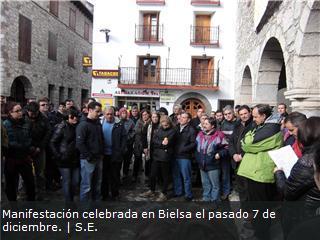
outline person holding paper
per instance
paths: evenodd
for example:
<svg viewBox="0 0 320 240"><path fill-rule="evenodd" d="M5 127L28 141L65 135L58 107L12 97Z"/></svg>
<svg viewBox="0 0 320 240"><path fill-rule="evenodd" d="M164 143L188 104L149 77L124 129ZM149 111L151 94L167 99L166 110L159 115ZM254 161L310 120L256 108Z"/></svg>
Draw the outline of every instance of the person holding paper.
<svg viewBox="0 0 320 240"><path fill-rule="evenodd" d="M314 176L314 166L313 168L315 152L318 148L320 140L320 117L311 117L303 122L298 131L298 139L304 147L302 156L293 167L287 180L282 169L275 168L274 170L278 189L283 193L285 201L304 201L304 208L302 211L298 211L294 217L291 215L296 212L287 208L287 212L284 226L284 232L286 236L293 226L297 224L297 221L310 217L314 217L316 215L317 209L320 209L320 190L317 188Z"/></svg>

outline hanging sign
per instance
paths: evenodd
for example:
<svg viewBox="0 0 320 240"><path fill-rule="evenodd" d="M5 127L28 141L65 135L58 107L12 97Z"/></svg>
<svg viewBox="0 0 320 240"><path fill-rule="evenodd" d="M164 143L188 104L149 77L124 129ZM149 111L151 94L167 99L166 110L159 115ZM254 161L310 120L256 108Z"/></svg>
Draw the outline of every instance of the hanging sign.
<svg viewBox="0 0 320 240"><path fill-rule="evenodd" d="M117 70L92 70L92 76L95 78L118 78L119 76L119 71Z"/></svg>

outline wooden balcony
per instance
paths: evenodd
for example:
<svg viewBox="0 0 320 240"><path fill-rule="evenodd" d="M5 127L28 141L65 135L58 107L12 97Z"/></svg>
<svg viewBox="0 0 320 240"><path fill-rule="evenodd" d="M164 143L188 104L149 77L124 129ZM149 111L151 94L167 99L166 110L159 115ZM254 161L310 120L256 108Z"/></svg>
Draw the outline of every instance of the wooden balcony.
<svg viewBox="0 0 320 240"><path fill-rule="evenodd" d="M135 43L140 44L163 44L163 25L135 25Z"/></svg>
<svg viewBox="0 0 320 240"><path fill-rule="evenodd" d="M210 46L214 46L218 47L219 45L219 26L213 27L193 26L191 26L190 31L190 43L191 45Z"/></svg>
<svg viewBox="0 0 320 240"><path fill-rule="evenodd" d="M191 5L198 6L220 6L220 1L218 0L191 0Z"/></svg>
<svg viewBox="0 0 320 240"><path fill-rule="evenodd" d="M118 86L120 88L147 89L182 89L205 90L218 90L219 78L218 72L213 69L197 69L175 68L159 68L153 67L147 68L143 67L139 68L133 67L122 67L120 70L120 76Z"/></svg>
<svg viewBox="0 0 320 240"><path fill-rule="evenodd" d="M136 0L136 4L141 5L165 5L165 0Z"/></svg>

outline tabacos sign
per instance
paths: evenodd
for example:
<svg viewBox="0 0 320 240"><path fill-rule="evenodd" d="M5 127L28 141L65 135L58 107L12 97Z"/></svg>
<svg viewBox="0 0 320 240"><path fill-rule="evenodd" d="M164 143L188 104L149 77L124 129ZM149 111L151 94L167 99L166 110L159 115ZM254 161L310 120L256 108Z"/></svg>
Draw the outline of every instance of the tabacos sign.
<svg viewBox="0 0 320 240"><path fill-rule="evenodd" d="M97 78L118 78L119 76L119 71L117 70L92 70L92 77Z"/></svg>

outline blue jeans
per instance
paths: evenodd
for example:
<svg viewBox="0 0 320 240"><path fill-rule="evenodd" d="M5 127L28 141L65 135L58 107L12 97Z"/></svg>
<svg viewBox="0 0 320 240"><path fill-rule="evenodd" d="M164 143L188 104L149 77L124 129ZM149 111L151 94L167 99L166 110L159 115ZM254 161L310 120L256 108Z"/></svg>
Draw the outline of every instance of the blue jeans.
<svg viewBox="0 0 320 240"><path fill-rule="evenodd" d="M184 186L185 197L187 198L191 198L193 197L192 193L191 174L191 160L189 159L175 159L173 165L173 176L174 192L176 196L180 196L183 195L183 188ZM183 184L182 182L183 179Z"/></svg>
<svg viewBox="0 0 320 240"><path fill-rule="evenodd" d="M100 200L101 196L101 192L102 172L102 168L103 164L102 160L95 162L89 163L86 159L82 159L80 160L81 168L81 172L80 170L81 175L80 192L80 201L87 201L90 199L90 195L91 193L92 200Z"/></svg>
<svg viewBox="0 0 320 240"><path fill-rule="evenodd" d="M215 170L207 171L200 170L201 175L201 179L203 188L203 200L206 201L218 201L220 198L220 179L219 181L220 170L218 169Z"/></svg>
<svg viewBox="0 0 320 240"><path fill-rule="evenodd" d="M231 161L229 156L226 156L228 157L222 159L221 162L222 180L222 194L227 196L228 195L230 194L231 190L230 175L231 165Z"/></svg>
<svg viewBox="0 0 320 240"><path fill-rule="evenodd" d="M75 192L79 185L79 174L80 176L79 168L59 168L60 173L62 177L62 183L63 193L66 201L73 201L73 198L75 194Z"/></svg>

